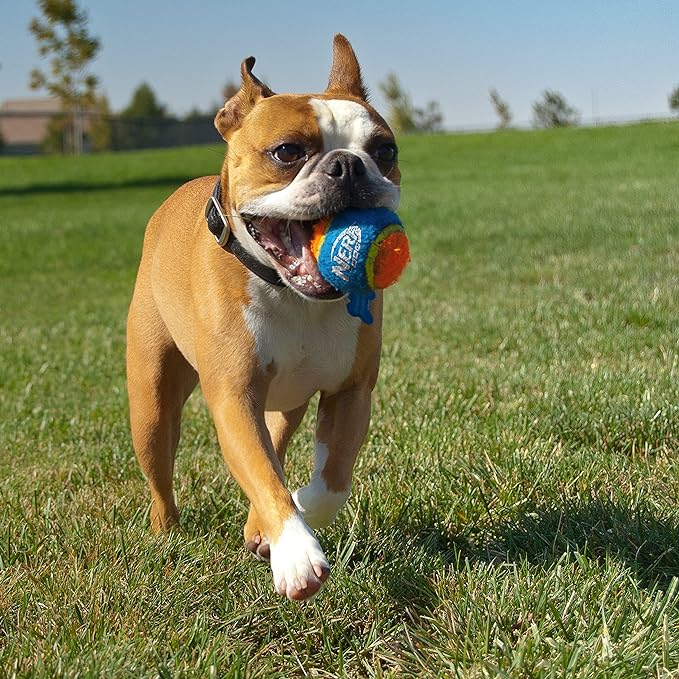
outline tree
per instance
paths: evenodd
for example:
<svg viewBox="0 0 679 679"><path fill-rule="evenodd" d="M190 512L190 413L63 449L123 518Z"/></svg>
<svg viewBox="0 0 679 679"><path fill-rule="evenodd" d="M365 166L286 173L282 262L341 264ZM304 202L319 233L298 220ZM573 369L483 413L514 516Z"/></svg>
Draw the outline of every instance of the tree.
<svg viewBox="0 0 679 679"><path fill-rule="evenodd" d="M87 120L82 129L81 150L88 151L101 151L111 149L111 139L112 133L110 111L107 99L103 97L96 97L93 104L89 107ZM44 137L41 144L42 150L47 153L64 153L73 148L73 127L69 118L62 113L51 117Z"/></svg>
<svg viewBox="0 0 679 679"><path fill-rule="evenodd" d="M97 97L94 108L97 116L90 118L90 123L87 131L91 150L96 151L103 151L111 148L112 140L111 114L108 100L105 96Z"/></svg>
<svg viewBox="0 0 679 679"><path fill-rule="evenodd" d="M489 93L490 101L499 120L498 125L498 129L505 129L509 127L512 119L512 116L510 108L507 102L501 98L498 92L495 88L490 88Z"/></svg>
<svg viewBox="0 0 679 679"><path fill-rule="evenodd" d="M533 122L536 127L551 128L576 126L579 121L579 112L574 108L569 105L563 95L556 91L550 90L544 90L542 100L534 102L532 106L533 110Z"/></svg>
<svg viewBox="0 0 679 679"><path fill-rule="evenodd" d="M379 84L379 87L387 101L388 107L388 112L387 116L390 124L396 133L407 133L415 131L414 111L409 95L403 90L397 76L392 72L386 76L384 81Z"/></svg>
<svg viewBox="0 0 679 679"><path fill-rule="evenodd" d="M679 115L679 85L669 94L668 101L670 110L674 112Z"/></svg>
<svg viewBox="0 0 679 679"><path fill-rule="evenodd" d="M121 117L128 118L147 118L160 119L165 118L167 114L166 107L159 102L154 92L148 83L142 82L133 93L131 101L128 105L121 113Z"/></svg>
<svg viewBox="0 0 679 679"><path fill-rule="evenodd" d="M100 48L99 40L89 35L87 28L87 14L78 8L75 0L38 0L38 5L42 14L42 18L33 18L29 24L29 29L36 39L40 56L45 58L51 56L49 70L32 69L29 87L38 90L44 89L50 94L60 99L68 118L68 123L71 128L71 150L75 153L81 153L83 146L83 122L82 112L95 104L98 78L88 71L89 63L95 59Z"/></svg>
<svg viewBox="0 0 679 679"><path fill-rule="evenodd" d="M166 107L159 102L154 91L148 83L143 82L134 91L130 102L120 115L120 126L115 136L115 148L149 148L157 145L162 137L161 128L163 122L169 121Z"/></svg>
<svg viewBox="0 0 679 679"><path fill-rule="evenodd" d="M191 122L203 120L209 116L208 114L198 108L194 106L183 118L184 121Z"/></svg>
<svg viewBox="0 0 679 679"><path fill-rule="evenodd" d="M384 81L380 83L379 87L387 101L389 109L388 116L389 122L395 132L404 134L416 132L436 132L441 130L443 118L438 101L429 101L424 108L414 108L410 96L403 88L397 76L392 72L387 75Z"/></svg>
<svg viewBox="0 0 679 679"><path fill-rule="evenodd" d="M441 111L438 101L429 101L424 108L415 108L414 113L415 127L418 132L431 133L440 132L442 128L443 115Z"/></svg>

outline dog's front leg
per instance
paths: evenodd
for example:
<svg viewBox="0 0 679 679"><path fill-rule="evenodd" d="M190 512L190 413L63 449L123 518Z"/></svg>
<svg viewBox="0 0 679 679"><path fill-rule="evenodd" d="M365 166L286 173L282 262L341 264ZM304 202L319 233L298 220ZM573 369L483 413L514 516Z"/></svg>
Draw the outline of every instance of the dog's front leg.
<svg viewBox="0 0 679 679"><path fill-rule="evenodd" d="M315 464L310 482L295 492L293 497L306 522L315 529L330 525L350 495L353 466L368 430L371 407L371 392L375 380L369 380L333 395L322 394L319 402L318 417L315 439Z"/></svg>
<svg viewBox="0 0 679 679"><path fill-rule="evenodd" d="M260 528L270 546L271 567L276 591L290 599L301 600L309 598L317 592L329 574L329 566L321 547L296 507L290 494L284 484L282 466L276 455L264 417L263 400L252 390L234 391L204 384L203 389L217 428L220 445L229 470L249 499L257 514Z"/></svg>
<svg viewBox="0 0 679 679"><path fill-rule="evenodd" d="M304 417L308 404L306 403L300 407L287 412L269 411L265 412L265 421L277 458L283 468L288 445L292 436ZM260 529L260 520L252 504L243 530L246 547L257 559L265 561L270 561L270 546Z"/></svg>

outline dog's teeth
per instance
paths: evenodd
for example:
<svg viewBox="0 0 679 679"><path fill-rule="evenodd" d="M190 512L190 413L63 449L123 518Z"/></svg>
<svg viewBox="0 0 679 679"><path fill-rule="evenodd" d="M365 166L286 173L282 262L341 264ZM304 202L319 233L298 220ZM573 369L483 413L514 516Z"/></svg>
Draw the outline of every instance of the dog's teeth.
<svg viewBox="0 0 679 679"><path fill-rule="evenodd" d="M292 276L291 281L297 285L302 285L306 282L307 282L305 277L298 275L297 275L293 277Z"/></svg>

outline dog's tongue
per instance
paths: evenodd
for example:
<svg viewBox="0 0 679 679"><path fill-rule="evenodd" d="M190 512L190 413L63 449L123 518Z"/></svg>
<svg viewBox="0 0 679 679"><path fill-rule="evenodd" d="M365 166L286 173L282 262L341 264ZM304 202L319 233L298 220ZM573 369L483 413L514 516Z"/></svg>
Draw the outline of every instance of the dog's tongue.
<svg viewBox="0 0 679 679"><path fill-rule="evenodd" d="M303 257L303 252L305 244L309 241L309 237L304 228L300 222L290 222L289 229L290 238L293 250L296 255L301 258Z"/></svg>

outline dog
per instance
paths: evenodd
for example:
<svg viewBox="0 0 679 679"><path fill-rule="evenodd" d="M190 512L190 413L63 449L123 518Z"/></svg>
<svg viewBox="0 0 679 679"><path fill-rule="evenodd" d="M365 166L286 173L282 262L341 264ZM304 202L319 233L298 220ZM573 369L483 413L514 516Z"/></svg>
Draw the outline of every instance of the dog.
<svg viewBox="0 0 679 679"><path fill-rule="evenodd" d="M372 325L348 315L344 296L322 279L309 248L312 224L348 208L399 207L400 175L395 137L385 121L369 103L358 62L349 41L339 34L334 37L332 65L327 89L321 94L275 94L253 74L254 57L241 63L242 87L216 115L215 125L228 146L220 176L198 178L181 186L155 212L147 226L127 324L127 379L133 447L151 493L150 521L154 531L165 531L180 523L173 492L173 470L183 404L199 382L216 427L219 443L229 470L251 503L244 531L245 545L257 558L270 561L275 590L293 601L314 597L330 573L329 564L312 530L329 525L349 497L354 463L368 431L372 393L379 372L383 295L371 301ZM292 493L286 488L283 468L286 449L312 397L320 391L315 434L315 464L309 483Z"/></svg>

